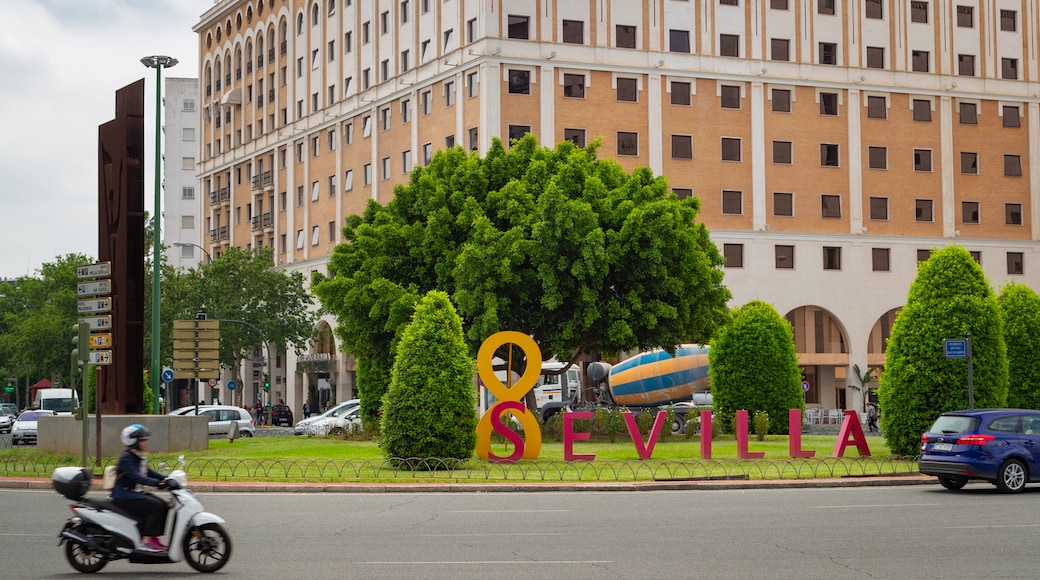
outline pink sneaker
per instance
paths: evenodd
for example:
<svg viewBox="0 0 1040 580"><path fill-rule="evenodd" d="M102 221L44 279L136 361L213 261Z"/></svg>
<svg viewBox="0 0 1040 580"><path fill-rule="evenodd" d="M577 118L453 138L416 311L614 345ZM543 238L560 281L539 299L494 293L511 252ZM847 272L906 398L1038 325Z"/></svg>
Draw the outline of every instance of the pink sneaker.
<svg viewBox="0 0 1040 580"><path fill-rule="evenodd" d="M155 537L151 537L148 541L144 543L143 549L148 551L159 552L163 552L167 551L167 547L162 541Z"/></svg>

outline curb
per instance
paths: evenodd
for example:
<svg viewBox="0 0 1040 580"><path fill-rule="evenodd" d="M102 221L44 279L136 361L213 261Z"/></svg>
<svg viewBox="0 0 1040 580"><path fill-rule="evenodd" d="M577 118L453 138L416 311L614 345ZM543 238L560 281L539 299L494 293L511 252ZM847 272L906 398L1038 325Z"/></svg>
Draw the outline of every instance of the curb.
<svg viewBox="0 0 1040 580"><path fill-rule="evenodd" d="M287 483L265 482L193 482L189 489L198 493L495 493L518 492L611 492L778 489L834 488L932 485L938 483L935 477L921 475L879 476L792 480L726 480L568 483L564 482L493 483L416 483L386 484L354 483ZM0 489L31 490L52 490L51 480L46 478L24 478L0 477ZM94 485L95 491L99 491L99 485Z"/></svg>

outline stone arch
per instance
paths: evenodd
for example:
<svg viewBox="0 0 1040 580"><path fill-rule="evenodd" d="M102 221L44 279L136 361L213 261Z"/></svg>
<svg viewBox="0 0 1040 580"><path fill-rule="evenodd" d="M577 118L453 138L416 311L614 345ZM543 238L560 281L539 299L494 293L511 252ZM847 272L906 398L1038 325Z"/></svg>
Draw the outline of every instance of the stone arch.
<svg viewBox="0 0 1040 580"><path fill-rule="evenodd" d="M834 314L825 308L813 305L805 305L789 311L784 317L792 325L796 352L805 380L809 382L809 389L805 394L806 406L815 406L827 409L846 409L848 402L845 394L846 380L846 370L850 363L849 341L846 328Z"/></svg>
<svg viewBox="0 0 1040 580"><path fill-rule="evenodd" d="M876 320L872 328L868 337L867 349L868 355L868 365L872 367L883 367L887 350L887 341L891 335L891 331L897 316L903 307L897 307L888 311Z"/></svg>

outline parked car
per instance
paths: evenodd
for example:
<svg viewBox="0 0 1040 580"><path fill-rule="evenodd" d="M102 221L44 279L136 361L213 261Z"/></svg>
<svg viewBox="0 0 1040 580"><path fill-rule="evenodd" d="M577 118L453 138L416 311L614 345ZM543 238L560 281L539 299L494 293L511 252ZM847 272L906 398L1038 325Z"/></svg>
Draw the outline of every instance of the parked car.
<svg viewBox="0 0 1040 580"><path fill-rule="evenodd" d="M293 414L291 409L288 405L280 404L271 405L270 424L274 426L284 425L289 426L293 426Z"/></svg>
<svg viewBox="0 0 1040 580"><path fill-rule="evenodd" d="M949 490L960 490L969 480L981 480L994 484L1001 492L1014 493L1022 491L1027 483L1040 481L1040 411L1016 409L980 409L943 413L922 437L919 470L922 474L937 476L940 484Z"/></svg>
<svg viewBox="0 0 1040 580"><path fill-rule="evenodd" d="M50 410L29 410L22 413L14 423L11 429L12 437L12 443L15 445L24 444L22 445L36 444L38 425L38 417L52 415L56 414Z"/></svg>
<svg viewBox="0 0 1040 580"><path fill-rule="evenodd" d="M350 431L361 431L360 406L345 408L340 414L333 414L323 417L307 426L307 434L311 436L338 435Z"/></svg>
<svg viewBox="0 0 1040 580"><path fill-rule="evenodd" d="M10 433L12 429L14 420L11 416L6 414L0 413L0 433Z"/></svg>
<svg viewBox="0 0 1040 580"><path fill-rule="evenodd" d="M184 415L189 413L194 414L194 410L196 409L196 405L189 405L172 410L167 414L174 415ZM197 406L200 410L208 408L212 406L207 404L205 405L199 405Z"/></svg>
<svg viewBox="0 0 1040 580"><path fill-rule="evenodd" d="M338 404L322 414L316 414L297 422L294 428L294 435L308 435L308 426L333 414L338 414L360 405L360 399L352 399Z"/></svg>
<svg viewBox="0 0 1040 580"><path fill-rule="evenodd" d="M14 420L18 415L18 411L16 405L13 403L0 403L0 415L4 415L9 416Z"/></svg>
<svg viewBox="0 0 1040 580"><path fill-rule="evenodd" d="M254 437L256 428L253 417L249 411L240 407L225 405L199 406L199 414L209 417L209 435L227 435L231 428L232 423L237 422L239 437ZM195 408L191 407L180 415L195 415Z"/></svg>

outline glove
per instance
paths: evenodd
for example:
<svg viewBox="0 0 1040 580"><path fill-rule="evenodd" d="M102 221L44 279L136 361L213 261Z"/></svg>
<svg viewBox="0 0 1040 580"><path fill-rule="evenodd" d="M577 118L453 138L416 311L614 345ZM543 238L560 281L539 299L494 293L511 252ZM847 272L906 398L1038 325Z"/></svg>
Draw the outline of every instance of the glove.
<svg viewBox="0 0 1040 580"><path fill-rule="evenodd" d="M168 484L166 478L159 480L157 486L155 486L159 489L163 489L167 488Z"/></svg>

